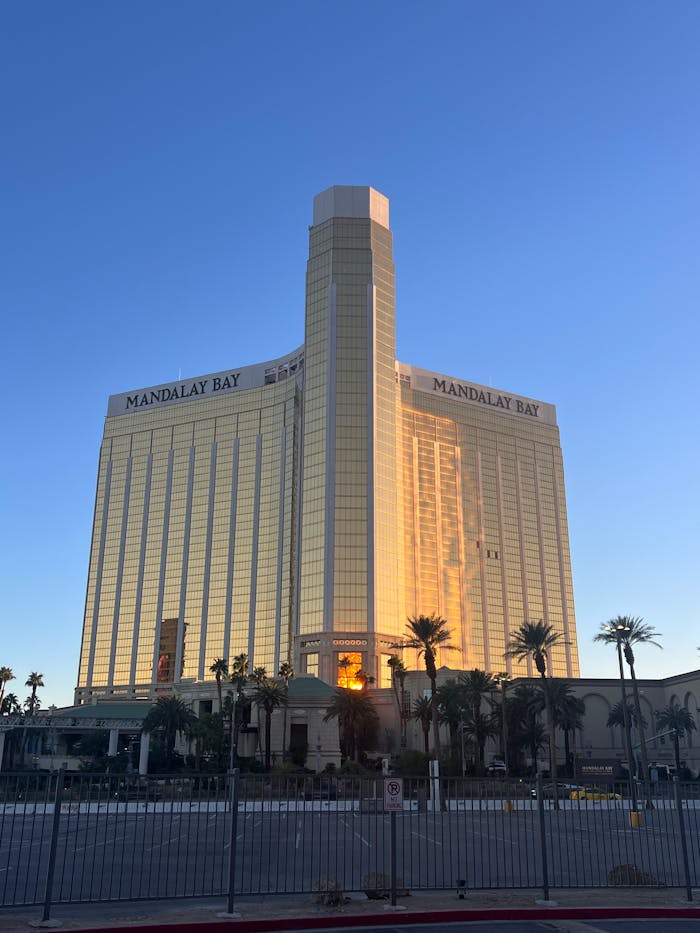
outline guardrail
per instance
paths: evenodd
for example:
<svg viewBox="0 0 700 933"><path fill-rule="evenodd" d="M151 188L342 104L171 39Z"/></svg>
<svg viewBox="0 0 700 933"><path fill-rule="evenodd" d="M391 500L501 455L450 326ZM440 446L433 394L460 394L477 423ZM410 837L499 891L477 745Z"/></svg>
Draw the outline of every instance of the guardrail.
<svg viewBox="0 0 700 933"><path fill-rule="evenodd" d="M546 899L551 888L659 886L690 888L700 885L700 784L660 784L650 794L654 809L633 811L630 798L603 788L558 788L557 801L548 782L532 786L502 779L478 782L460 779L404 778L404 802L392 834L390 815L383 810L383 780L348 776L214 775L143 778L62 772L0 774L0 906L40 905L47 920L53 904L227 896L230 912L236 896L311 892L323 885L385 897L394 879L396 890L542 889Z"/></svg>

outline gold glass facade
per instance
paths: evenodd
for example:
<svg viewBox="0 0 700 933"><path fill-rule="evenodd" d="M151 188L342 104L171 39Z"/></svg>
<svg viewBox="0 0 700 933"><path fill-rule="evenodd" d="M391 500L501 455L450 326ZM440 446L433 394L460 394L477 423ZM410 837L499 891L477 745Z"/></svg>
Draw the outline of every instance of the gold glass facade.
<svg viewBox="0 0 700 933"><path fill-rule="evenodd" d="M338 681L338 658L358 656L367 675L384 684L386 658L403 633L406 616L436 612L449 620L458 652L440 659L456 666L502 670L508 633L525 619L544 618L565 634L567 643L552 658L555 674L579 676L561 454L553 407L395 363L394 261L386 198L371 189L336 187L317 197L310 237L304 348L278 361L110 398L100 458L77 697L82 702L92 694L145 695L171 684L215 681L208 669L214 659L247 652L253 665L275 671L284 659L331 682Z"/></svg>

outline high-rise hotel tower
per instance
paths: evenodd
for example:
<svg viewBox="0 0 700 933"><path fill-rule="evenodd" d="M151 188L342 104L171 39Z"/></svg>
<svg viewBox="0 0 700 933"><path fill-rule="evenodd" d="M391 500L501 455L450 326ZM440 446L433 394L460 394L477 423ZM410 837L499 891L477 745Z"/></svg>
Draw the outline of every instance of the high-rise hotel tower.
<svg viewBox="0 0 700 933"><path fill-rule="evenodd" d="M385 686L389 672L386 661L403 635L407 616L438 614L448 619L455 650L441 659L453 667L529 673L528 665L503 660L509 633L525 620L544 619L565 636L550 658L555 675L579 676L561 450L553 405L396 362L394 276L388 200L372 188L335 186L315 197L307 271L305 337L303 346L274 361L110 396L101 451L76 701L96 696L145 696L172 684L178 689L212 680L212 660L247 652L251 664L276 672L282 660L332 683L350 684L359 667Z"/></svg>

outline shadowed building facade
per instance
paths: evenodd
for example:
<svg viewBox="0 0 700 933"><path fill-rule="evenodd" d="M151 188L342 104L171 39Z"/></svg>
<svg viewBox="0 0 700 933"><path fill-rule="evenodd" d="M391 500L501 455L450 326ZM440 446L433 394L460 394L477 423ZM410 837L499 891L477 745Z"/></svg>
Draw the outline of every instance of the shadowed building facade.
<svg viewBox="0 0 700 933"><path fill-rule="evenodd" d="M336 186L315 197L307 270L305 337L303 346L277 360L110 397L100 458L81 655L76 699L153 695L159 690L213 684L212 659L247 652L251 664L275 672L289 658L297 671L351 686L360 667L381 687L390 684L386 661L403 635L407 615L438 613L449 620L455 650L449 654L449 666L531 674L527 664L506 663L502 656L511 630L527 619L544 618L566 637L550 659L556 676L579 676L562 461L554 406L396 362L394 276L388 200L372 188Z"/></svg>

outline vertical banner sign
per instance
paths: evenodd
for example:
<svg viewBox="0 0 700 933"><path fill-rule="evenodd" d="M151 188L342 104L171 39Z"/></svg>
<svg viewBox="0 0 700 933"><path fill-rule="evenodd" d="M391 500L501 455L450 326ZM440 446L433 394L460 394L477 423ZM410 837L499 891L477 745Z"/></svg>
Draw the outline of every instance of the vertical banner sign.
<svg viewBox="0 0 700 933"><path fill-rule="evenodd" d="M384 810L389 812L394 811L403 811L403 778L390 777L384 779Z"/></svg>

